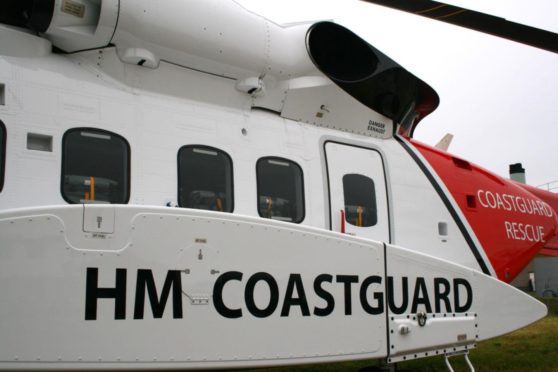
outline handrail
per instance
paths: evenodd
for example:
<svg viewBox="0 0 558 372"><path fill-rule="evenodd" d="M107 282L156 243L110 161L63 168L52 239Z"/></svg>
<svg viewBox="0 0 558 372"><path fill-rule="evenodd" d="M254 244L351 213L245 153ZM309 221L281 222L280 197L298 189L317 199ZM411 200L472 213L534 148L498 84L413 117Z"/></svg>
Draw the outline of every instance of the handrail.
<svg viewBox="0 0 558 372"><path fill-rule="evenodd" d="M550 192L558 192L558 180L556 180L544 184L538 185L537 188L540 188Z"/></svg>

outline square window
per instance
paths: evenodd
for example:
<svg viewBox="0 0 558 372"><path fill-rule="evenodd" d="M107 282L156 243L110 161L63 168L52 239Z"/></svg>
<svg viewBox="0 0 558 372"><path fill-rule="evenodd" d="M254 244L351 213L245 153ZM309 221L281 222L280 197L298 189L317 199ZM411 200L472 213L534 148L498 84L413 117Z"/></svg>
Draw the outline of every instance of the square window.
<svg viewBox="0 0 558 372"><path fill-rule="evenodd" d="M128 143L123 137L107 131L91 128L75 128L67 131L63 136L62 175L62 196L68 203L107 203L126 204L129 199L129 190L130 148Z"/></svg>
<svg viewBox="0 0 558 372"><path fill-rule="evenodd" d="M274 219L283 221L299 223L304 219L304 208L303 177L302 170L299 165L287 159L272 157L266 157L258 160L256 167L258 190L258 212L261 217Z"/></svg>

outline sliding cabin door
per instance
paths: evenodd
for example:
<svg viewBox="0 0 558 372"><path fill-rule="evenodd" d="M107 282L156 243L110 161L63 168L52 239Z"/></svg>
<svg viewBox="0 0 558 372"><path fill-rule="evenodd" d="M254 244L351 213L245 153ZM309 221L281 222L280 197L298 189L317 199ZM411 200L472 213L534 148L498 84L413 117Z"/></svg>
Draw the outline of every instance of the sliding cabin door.
<svg viewBox="0 0 558 372"><path fill-rule="evenodd" d="M331 142L326 142L325 151L327 162L328 180L330 203L330 230L389 243L389 220L387 196L384 167L380 153L371 149Z"/></svg>

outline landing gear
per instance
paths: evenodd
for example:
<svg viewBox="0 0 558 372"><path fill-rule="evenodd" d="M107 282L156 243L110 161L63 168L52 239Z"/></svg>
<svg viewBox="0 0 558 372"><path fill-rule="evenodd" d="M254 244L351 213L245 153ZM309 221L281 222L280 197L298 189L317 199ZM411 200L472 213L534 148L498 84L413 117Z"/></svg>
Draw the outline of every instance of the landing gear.
<svg viewBox="0 0 558 372"><path fill-rule="evenodd" d="M468 357L469 351L458 351L460 352L449 353L444 355L444 359L447 367L450 372L454 372L454 371L450 363L449 358L461 355L463 355L466 362L469 368L470 372L474 372L475 370L473 366Z"/></svg>

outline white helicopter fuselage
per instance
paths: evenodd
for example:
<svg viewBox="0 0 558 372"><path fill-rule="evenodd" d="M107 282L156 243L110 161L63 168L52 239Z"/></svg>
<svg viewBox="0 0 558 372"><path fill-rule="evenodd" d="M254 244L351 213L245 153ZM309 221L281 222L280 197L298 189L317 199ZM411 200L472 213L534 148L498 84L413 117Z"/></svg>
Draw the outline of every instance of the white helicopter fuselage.
<svg viewBox="0 0 558 372"><path fill-rule="evenodd" d="M304 33L308 26L294 26L276 39L282 29L232 4L215 1L205 5L168 1L167 8L147 2L104 2L97 33L109 35L104 47L68 54L52 54L47 40L13 28L0 26L0 80L3 90L0 118L5 136L4 180L0 195L0 368L148 368L230 368L383 358L390 362L470 350L477 342L522 327L547 314L543 305L497 279L484 250L473 251L462 230L478 247L482 246L451 197L444 201L427 174L417 163L423 156L401 136L394 135L394 122L354 100L313 67L308 58L298 58L303 41L292 50L286 41ZM223 37L223 47L254 32L247 26L230 35L219 34L227 20L235 25L246 19L268 28L267 40L280 40L269 51L248 53L253 45L235 45L231 52L202 44ZM164 37L182 21L171 14L215 7L215 20L191 28L203 35L186 43L195 46L186 53L175 49L183 35ZM358 203L349 204L347 191L351 176L372 188L374 214ZM119 176L125 187L97 175L71 174L71 170L92 163L101 166L124 163ZM118 138L122 154L110 148L80 153L82 136L102 141ZM227 174L224 187L219 177L203 173L207 163L192 164L202 156L220 159ZM105 30L114 19L108 11L119 11L119 26L111 33ZM122 193L116 203L104 198L116 188ZM137 28L143 15L149 28ZM219 184L200 182L205 176ZM255 71L262 63L269 71Z"/></svg>

